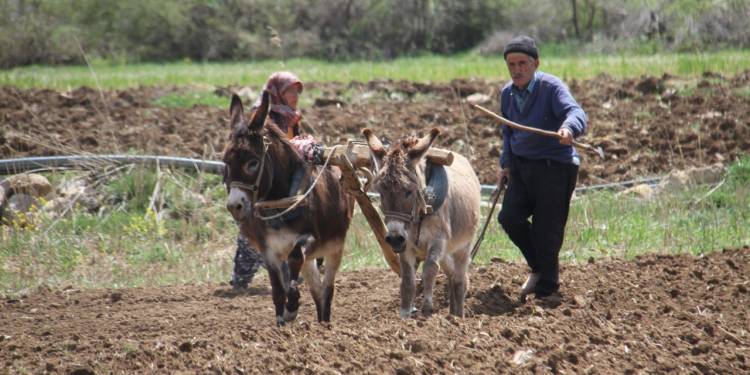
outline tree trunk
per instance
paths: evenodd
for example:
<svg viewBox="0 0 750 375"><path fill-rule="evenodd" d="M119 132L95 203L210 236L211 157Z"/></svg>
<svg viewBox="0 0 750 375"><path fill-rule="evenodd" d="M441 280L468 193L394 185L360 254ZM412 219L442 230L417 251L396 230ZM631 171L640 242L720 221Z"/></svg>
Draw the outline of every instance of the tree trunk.
<svg viewBox="0 0 750 375"><path fill-rule="evenodd" d="M577 0L571 0L572 10L572 21L574 28L575 34L577 39L581 40L581 36L579 27L578 23L577 6Z"/></svg>
<svg viewBox="0 0 750 375"><path fill-rule="evenodd" d="M596 4L595 0L587 0L586 3L588 12L587 31L587 39L592 41L593 37L593 22L595 17L596 11Z"/></svg>

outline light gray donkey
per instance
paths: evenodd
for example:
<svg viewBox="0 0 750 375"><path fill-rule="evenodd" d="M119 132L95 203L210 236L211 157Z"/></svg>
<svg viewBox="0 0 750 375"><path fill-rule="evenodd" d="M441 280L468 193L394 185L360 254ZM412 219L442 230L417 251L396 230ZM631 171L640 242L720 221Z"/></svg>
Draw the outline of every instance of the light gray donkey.
<svg viewBox="0 0 750 375"><path fill-rule="evenodd" d="M437 272L441 267L447 275L451 314L463 317L465 296L469 286L468 268L470 263L471 243L480 220L480 185L476 174L466 158L455 153L453 163L449 166L430 165L423 157L439 133L439 129L433 129L424 138L409 137L394 144L386 151L379 139L368 128L363 133L374 156L376 173L372 186L380 195L387 231L386 240L399 255L401 271L401 294L400 317L409 319L415 311L414 302L416 292L415 267L418 261L423 261L423 314L429 316L433 311L433 291Z"/></svg>

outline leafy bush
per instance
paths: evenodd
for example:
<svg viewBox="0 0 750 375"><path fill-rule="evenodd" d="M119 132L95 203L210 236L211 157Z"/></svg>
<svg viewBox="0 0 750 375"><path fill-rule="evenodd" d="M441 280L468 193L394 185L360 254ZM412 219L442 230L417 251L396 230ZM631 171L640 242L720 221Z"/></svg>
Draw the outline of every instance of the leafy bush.
<svg viewBox="0 0 750 375"><path fill-rule="evenodd" d="M456 53L476 48L485 53L498 53L510 36L525 32L539 39L542 45L562 43L575 53L585 50L604 53L624 49L649 53L665 47L686 50L750 46L750 2L743 0L625 0L548 1L544 0L506 0L501 2L489 0L200 0L72 0L42 1L0 0L0 67L45 63L82 63L86 60L155 61L188 59L196 61L309 57L339 60L357 58L378 59L426 53Z"/></svg>

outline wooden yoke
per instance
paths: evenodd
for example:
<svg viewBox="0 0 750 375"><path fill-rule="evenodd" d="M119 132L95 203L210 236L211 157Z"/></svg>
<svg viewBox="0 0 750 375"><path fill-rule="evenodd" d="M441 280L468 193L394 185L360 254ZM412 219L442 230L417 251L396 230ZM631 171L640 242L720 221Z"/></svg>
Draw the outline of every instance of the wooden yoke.
<svg viewBox="0 0 750 375"><path fill-rule="evenodd" d="M393 251L389 244L385 241L386 231L385 225L366 193L362 188L362 184L357 176L353 165L346 154L341 153L336 159L332 158L331 161L340 168L342 174L341 181L346 188L353 194L368 223L372 229L379 244L382 252L391 270L400 276L400 264L397 256Z"/></svg>
<svg viewBox="0 0 750 375"><path fill-rule="evenodd" d="M372 159L370 147L366 143L353 141L349 141L346 148L325 148L323 158L331 157L330 163L339 167L342 173L341 181L344 186L354 194L355 198L374 233L383 254L389 266L400 277L400 264L397 256L393 251L391 247L385 240L387 230L383 221L363 187L356 173L357 169L372 168ZM447 150L435 148L430 148L424 157L431 163L441 165L451 165L453 161L453 153Z"/></svg>
<svg viewBox="0 0 750 375"><path fill-rule="evenodd" d="M363 142L350 141L347 146L345 151L338 149L334 154L342 154L346 156L355 169L364 167L368 168L372 166L370 146ZM452 164L454 156L451 151L439 148L431 147L426 153L425 158L430 162L434 164L448 166ZM326 148L324 151L323 159L327 158L333 148ZM338 155L334 155L331 161L332 164L339 165L337 159Z"/></svg>

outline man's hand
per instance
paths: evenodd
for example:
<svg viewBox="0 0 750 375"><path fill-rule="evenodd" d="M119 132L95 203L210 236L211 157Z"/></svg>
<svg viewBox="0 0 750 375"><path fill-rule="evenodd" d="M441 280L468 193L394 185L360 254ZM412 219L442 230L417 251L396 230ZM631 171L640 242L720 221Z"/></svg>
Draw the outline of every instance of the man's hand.
<svg viewBox="0 0 750 375"><path fill-rule="evenodd" d="M561 128L557 133L560 137L560 143L563 144L568 145L572 145L573 141L573 135L571 131L569 129L565 128Z"/></svg>
<svg viewBox="0 0 750 375"><path fill-rule="evenodd" d="M510 181L510 167L505 167L507 168L501 168L498 172L498 180L497 184L499 188L500 187L504 185L507 185Z"/></svg>

